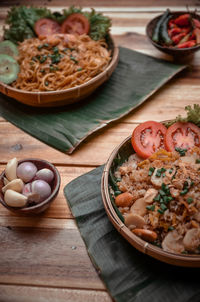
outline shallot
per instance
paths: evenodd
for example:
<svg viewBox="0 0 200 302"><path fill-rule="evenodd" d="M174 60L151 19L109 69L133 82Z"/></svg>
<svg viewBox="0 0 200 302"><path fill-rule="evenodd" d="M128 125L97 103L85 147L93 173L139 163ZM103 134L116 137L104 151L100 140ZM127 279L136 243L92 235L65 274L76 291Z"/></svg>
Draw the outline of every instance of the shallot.
<svg viewBox="0 0 200 302"><path fill-rule="evenodd" d="M37 170L37 167L31 162L24 162L20 164L19 165L17 168L17 177L21 179L26 183L32 180L36 174Z"/></svg>

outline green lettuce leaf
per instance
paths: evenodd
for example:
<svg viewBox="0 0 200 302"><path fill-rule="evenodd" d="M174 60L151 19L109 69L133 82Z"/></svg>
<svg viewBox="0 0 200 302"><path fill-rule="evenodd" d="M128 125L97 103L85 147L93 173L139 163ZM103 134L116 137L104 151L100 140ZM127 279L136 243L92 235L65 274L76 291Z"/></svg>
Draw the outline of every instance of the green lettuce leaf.
<svg viewBox="0 0 200 302"><path fill-rule="evenodd" d="M178 115L175 119L168 122L168 121L164 123L167 128L176 122L191 122L195 124L200 127L200 105L196 104L194 104L193 107L189 105L185 107L185 108L187 115L186 117L182 117L181 115Z"/></svg>

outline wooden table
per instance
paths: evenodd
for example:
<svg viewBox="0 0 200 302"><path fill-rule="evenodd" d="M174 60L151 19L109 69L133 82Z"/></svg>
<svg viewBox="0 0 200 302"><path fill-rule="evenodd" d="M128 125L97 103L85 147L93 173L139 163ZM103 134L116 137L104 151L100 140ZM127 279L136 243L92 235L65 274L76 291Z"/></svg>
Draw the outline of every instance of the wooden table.
<svg viewBox="0 0 200 302"><path fill-rule="evenodd" d="M13 214L0 205L0 302L11 302L46 301L51 302L66 301L109 302L111 299L93 266L89 258L84 244L63 194L63 187L72 180L104 163L113 149L131 134L137 124L152 119L159 121L173 118L180 114L184 114L184 107L189 104L199 103L200 95L200 53L196 53L194 57L189 59L187 63L191 66L187 71L178 75L169 82L140 107L119 121L111 124L88 139L70 156L57 151L25 133L0 117L0 169L3 170L8 160L14 157L21 159L30 157L43 158L55 164L61 175L62 181L59 195L49 209L39 217L24 217ZM153 48L145 35L145 26L150 19L161 13L168 7L175 10L184 10L188 2L187 0L168 0L152 1L144 0L106 1L102 0L96 1L87 0L79 1L68 0L67 5L80 5L87 8L94 7L97 11L101 11L112 18L112 33L117 44L126 47L157 57L171 60L170 57ZM9 7L19 4L26 4L28 1L0 0L0 30ZM63 8L65 0L37 0L28 2L38 6L43 5L51 7L55 10ZM200 3L198 0L189 2L191 10Z"/></svg>

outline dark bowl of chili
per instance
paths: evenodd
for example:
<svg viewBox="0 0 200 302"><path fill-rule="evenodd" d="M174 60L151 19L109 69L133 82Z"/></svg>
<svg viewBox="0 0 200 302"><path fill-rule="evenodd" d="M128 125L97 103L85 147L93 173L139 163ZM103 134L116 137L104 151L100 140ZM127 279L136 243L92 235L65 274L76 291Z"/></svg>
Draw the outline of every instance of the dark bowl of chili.
<svg viewBox="0 0 200 302"><path fill-rule="evenodd" d="M177 58L181 57L180 58L191 55L200 49L200 16L196 13L181 11L173 12L166 10L163 14L158 16L151 20L149 22L146 27L146 34L152 45L160 51L168 54Z"/></svg>

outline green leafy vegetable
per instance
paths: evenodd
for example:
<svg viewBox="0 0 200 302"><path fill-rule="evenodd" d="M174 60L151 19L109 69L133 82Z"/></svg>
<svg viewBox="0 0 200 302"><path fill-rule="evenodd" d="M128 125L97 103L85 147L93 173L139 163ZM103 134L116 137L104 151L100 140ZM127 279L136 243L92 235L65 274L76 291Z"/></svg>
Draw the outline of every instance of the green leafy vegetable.
<svg viewBox="0 0 200 302"><path fill-rule="evenodd" d="M61 24L67 17L73 13L82 13L86 17L87 17L90 23L90 35L93 40L98 40L104 38L108 32L111 25L111 21L108 17L104 16L100 13L96 13L94 9L91 10L91 12L84 12L81 8L77 8L72 5L68 10L64 9L62 13L58 12L54 12L52 13L50 9L44 8L28 7L21 5L23 6L13 7L9 10L6 20L6 23L9 24L9 28L6 28L4 32L4 39L9 40L15 43L21 42L29 38L35 37L36 35L34 31L34 26L36 21L42 18L49 18L54 20Z"/></svg>
<svg viewBox="0 0 200 302"><path fill-rule="evenodd" d="M32 7L21 6L17 7L12 7L8 13L6 20L6 23L10 25L9 29L5 29L4 35L4 39L9 40L10 40L15 43L20 42L21 42L26 39L30 38L35 37L34 26L35 22L39 19L44 18L48 18L55 19L54 15L53 15L49 9L45 8L38 8Z"/></svg>
<svg viewBox="0 0 200 302"><path fill-rule="evenodd" d="M168 127L177 122L191 122L195 124L200 127L200 105L194 103L193 108L190 105L185 107L186 113L187 111L187 116L185 117L180 116L182 115L178 115L175 119L168 122L164 123L166 127Z"/></svg>
<svg viewBox="0 0 200 302"><path fill-rule="evenodd" d="M89 19L90 23L90 35L93 40L98 40L103 38L109 30L109 29L111 26L111 20L107 17L99 13L96 13L94 9L93 8L91 13L85 13L85 16Z"/></svg>

